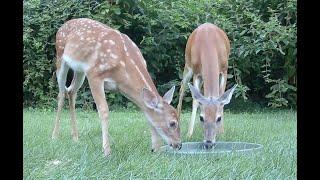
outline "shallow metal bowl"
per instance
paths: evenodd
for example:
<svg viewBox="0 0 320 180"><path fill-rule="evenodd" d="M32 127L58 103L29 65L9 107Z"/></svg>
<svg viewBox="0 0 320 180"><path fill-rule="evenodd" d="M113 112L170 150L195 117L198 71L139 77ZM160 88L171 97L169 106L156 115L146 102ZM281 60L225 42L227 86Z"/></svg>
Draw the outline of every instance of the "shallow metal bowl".
<svg viewBox="0 0 320 180"><path fill-rule="evenodd" d="M262 149L262 145L260 144L251 143L243 142L216 142L214 147L211 149L205 149L202 142L184 142L186 143L182 143L182 148L179 150L175 150L171 147L167 145L160 148L160 151L165 152L179 154L214 154L233 153L242 153L251 152Z"/></svg>

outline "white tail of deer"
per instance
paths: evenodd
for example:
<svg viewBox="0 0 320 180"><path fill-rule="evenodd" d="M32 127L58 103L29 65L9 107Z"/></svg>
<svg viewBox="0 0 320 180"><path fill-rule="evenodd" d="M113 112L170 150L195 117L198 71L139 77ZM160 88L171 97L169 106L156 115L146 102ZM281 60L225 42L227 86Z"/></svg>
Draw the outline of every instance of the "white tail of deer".
<svg viewBox="0 0 320 180"><path fill-rule="evenodd" d="M170 104L174 91L174 86L162 97L158 93L154 84L147 70L145 61L140 51L133 41L126 35L103 24L96 21L84 18L69 20L58 31L56 35L56 44L57 60L56 65L57 69L56 73L59 87L58 106L52 138L57 138L59 133L60 119L60 113L64 103L65 94L68 96L71 119L71 133L74 140L77 141L79 135L76 121L75 110L75 102L77 92L87 77L90 88L92 94L101 120L102 132L102 143L104 154L109 156L110 152L110 147L108 135L108 115L109 117L108 105L105 96L105 89L110 90L116 90L120 92L135 103L144 112L151 127L152 141L152 149L157 150L161 145L161 137L169 144L175 148L181 148L180 131L176 110ZM75 72L70 87L65 87L67 74L69 68Z"/></svg>
<svg viewBox="0 0 320 180"><path fill-rule="evenodd" d="M185 88L186 85L190 80L193 75L193 87L190 83L189 86L193 97L191 121L189 125L188 134L189 138L193 133L194 125L196 116L196 112L200 103L201 107L200 118L203 127L205 147L210 148L212 147L215 141L216 134L218 131L223 132L223 106L229 103L236 86L225 92L227 78L228 60L230 49L230 44L227 35L221 29L214 25L209 23L206 23L201 25L193 31L188 40L185 52L185 66L179 94L179 101L177 109L178 113L178 118L180 118L182 104L182 100L184 96ZM204 95L202 95L200 91L203 83Z"/></svg>

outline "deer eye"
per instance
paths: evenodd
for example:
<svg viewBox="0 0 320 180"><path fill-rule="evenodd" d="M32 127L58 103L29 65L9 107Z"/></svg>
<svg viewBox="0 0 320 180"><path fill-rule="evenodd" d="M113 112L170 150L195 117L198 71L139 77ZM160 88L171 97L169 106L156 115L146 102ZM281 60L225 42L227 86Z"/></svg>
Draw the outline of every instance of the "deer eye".
<svg viewBox="0 0 320 180"><path fill-rule="evenodd" d="M177 123L173 121L169 123L169 126L172 128L176 128L177 124Z"/></svg>
<svg viewBox="0 0 320 180"><path fill-rule="evenodd" d="M217 122L220 122L221 121L221 117L218 117L217 120Z"/></svg>
<svg viewBox="0 0 320 180"><path fill-rule="evenodd" d="M203 122L204 122L204 120L202 116L200 116L200 121Z"/></svg>

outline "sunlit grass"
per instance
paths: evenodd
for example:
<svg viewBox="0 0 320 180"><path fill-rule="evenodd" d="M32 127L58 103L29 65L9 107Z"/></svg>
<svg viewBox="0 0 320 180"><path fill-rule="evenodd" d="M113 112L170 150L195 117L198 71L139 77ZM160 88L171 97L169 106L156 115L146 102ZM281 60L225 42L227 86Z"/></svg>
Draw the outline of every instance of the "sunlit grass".
<svg viewBox="0 0 320 180"><path fill-rule="evenodd" d="M229 155L217 157L206 155L195 156L181 155L174 155L159 153L151 153L151 144L150 131L144 116L141 112L125 110L110 113L109 133L110 133L112 155L106 159L103 155L101 144L101 129L97 112L77 110L77 116L80 134L79 143L72 142L70 130L70 121L68 111L64 111L61 120L61 130L59 139L55 141L50 140L55 112L46 110L24 110L23 131L24 154L23 173L25 179L79 179L83 178L108 179L207 179L296 179L297 146L296 137L296 112L288 110L278 111L267 111L244 113L237 113L225 112L225 133L217 138L222 141L242 141L262 144L264 148L260 153L244 155ZM182 133L183 141L202 141L202 132L197 118L194 136L190 139L186 139L186 134L190 113L184 113L182 119Z"/></svg>

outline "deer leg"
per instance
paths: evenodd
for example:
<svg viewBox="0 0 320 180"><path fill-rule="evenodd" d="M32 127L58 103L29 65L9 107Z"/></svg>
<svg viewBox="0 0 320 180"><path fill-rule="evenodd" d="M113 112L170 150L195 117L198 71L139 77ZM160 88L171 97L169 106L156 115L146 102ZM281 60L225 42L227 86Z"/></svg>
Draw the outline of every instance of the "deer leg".
<svg viewBox="0 0 320 180"><path fill-rule="evenodd" d="M196 116L197 110L199 106L199 102L195 99L193 99L192 108L192 112L191 119L189 125L188 133L188 137L191 137L193 133L194 127ZM198 89L199 91L200 89L200 80L199 76L193 76L193 81L194 87Z"/></svg>
<svg viewBox="0 0 320 180"><path fill-rule="evenodd" d="M70 120L71 126L71 133L72 137L75 142L78 141L79 134L78 131L76 118L75 107L75 102L77 95L78 90L79 90L82 85L84 81L85 77L84 73L80 72L74 72L73 80L72 81L70 86L66 89L67 91L69 101L69 105L71 121Z"/></svg>
<svg viewBox="0 0 320 180"><path fill-rule="evenodd" d="M53 132L52 133L52 139L54 139L58 138L59 134L60 126L60 121L61 111L63 107L65 95L65 87L67 75L69 68L64 61L61 61L61 63L59 69L58 67L56 72L58 85L59 87L59 93L57 98L58 100L58 106L57 110L56 115Z"/></svg>
<svg viewBox="0 0 320 180"><path fill-rule="evenodd" d="M101 120L102 134L102 143L103 151L105 155L106 156L110 155L111 151L109 142L108 131L108 123L109 111L107 102L105 98L104 84L103 80L97 79L96 77L90 78L88 76L88 80L91 91L92 94L96 105L98 110L99 116Z"/></svg>
<svg viewBox="0 0 320 180"><path fill-rule="evenodd" d="M227 79L227 72L225 71L221 73L220 76L220 87L219 91L220 97L225 91ZM224 121L222 120L218 129L218 133L220 134L224 133ZM223 117L223 110L222 108L221 116Z"/></svg>
<svg viewBox="0 0 320 180"><path fill-rule="evenodd" d="M185 87L188 82L189 82L191 78L193 73L191 68L189 68L186 66L185 66L183 75L183 79L181 83L180 91L179 92L179 100L177 108L177 115L179 120L180 118L180 117L182 109L182 104L185 91Z"/></svg>

